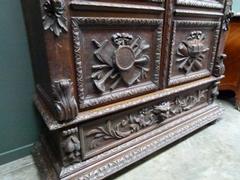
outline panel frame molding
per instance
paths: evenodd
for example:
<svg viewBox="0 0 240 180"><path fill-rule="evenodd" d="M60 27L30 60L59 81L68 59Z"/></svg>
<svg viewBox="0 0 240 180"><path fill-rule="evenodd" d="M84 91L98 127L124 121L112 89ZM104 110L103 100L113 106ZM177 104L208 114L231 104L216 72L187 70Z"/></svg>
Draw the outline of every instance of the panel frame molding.
<svg viewBox="0 0 240 180"><path fill-rule="evenodd" d="M176 4L179 5L185 6L189 6L197 8L201 7L204 8L222 9L224 8L223 4L220 3L219 0L215 0L214 2L203 1L195 0L177 0Z"/></svg>
<svg viewBox="0 0 240 180"><path fill-rule="evenodd" d="M170 51L170 59L168 69L168 86L176 85L178 84L187 82L205 77L210 76L212 71L217 52L217 48L218 44L221 24L221 22L217 21L205 21L185 20L174 20L173 22L171 42ZM208 69L203 69L196 72L192 72L187 75L182 74L174 76L171 77L172 73L172 69L174 61L175 50L174 49L176 37L177 29L178 26L183 27L189 27L190 30L193 27L203 27L214 28L212 52L212 58L209 62L208 61L209 65Z"/></svg>
<svg viewBox="0 0 240 180"><path fill-rule="evenodd" d="M138 95L146 92L150 92L158 89L159 85L159 78L161 55L162 35L163 19L135 18L117 18L109 17L111 18L91 17L71 17L72 25L73 43L74 59L76 66L77 81L78 93L78 102L81 109L92 107L97 105L102 104L119 99ZM138 26L143 25L151 27L155 27L156 40L155 41L156 45L155 56L154 62L155 66L153 70L153 74L151 78L153 80L147 82L138 84L123 90L118 92L118 90L109 93L96 98L85 98L84 79L82 63L81 50L81 40L80 36L81 32L81 25L101 25L108 26L123 25L125 26L130 25L134 25Z"/></svg>

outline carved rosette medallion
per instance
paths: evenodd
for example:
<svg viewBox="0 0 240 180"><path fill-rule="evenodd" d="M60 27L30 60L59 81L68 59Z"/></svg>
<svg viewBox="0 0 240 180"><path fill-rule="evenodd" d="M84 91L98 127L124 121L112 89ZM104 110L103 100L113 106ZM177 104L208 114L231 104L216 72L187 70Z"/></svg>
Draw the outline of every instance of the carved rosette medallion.
<svg viewBox="0 0 240 180"><path fill-rule="evenodd" d="M81 148L80 141L77 135L78 133L78 128L73 128L66 130L62 131L62 137L61 146L63 154L63 161L65 165L67 165L79 162L81 161L81 154L80 152Z"/></svg>
<svg viewBox="0 0 240 180"><path fill-rule="evenodd" d="M65 4L64 0L45 0L43 4L43 15L42 20L43 18L43 24L44 30L48 30L48 29L53 32L56 36L59 36L63 31L67 32L68 31L67 24L67 20L65 16L64 15L65 8Z"/></svg>
<svg viewBox="0 0 240 180"><path fill-rule="evenodd" d="M192 31L188 37L187 37L186 41L182 41L179 45L177 49L177 58L176 60L178 64L179 62L178 69L186 74L202 69L202 61L203 61L205 57L205 53L209 51L209 48L204 45L204 41L206 37L205 34L202 33L202 31Z"/></svg>
<svg viewBox="0 0 240 180"><path fill-rule="evenodd" d="M148 70L149 72L148 63L150 60L149 56L144 53L150 46L146 41L139 36L134 38L133 35L126 33L117 33L112 35L112 41L107 39L102 42L101 43L94 39L92 40L94 44L97 48L94 54L99 62L100 63L92 66L93 72L91 76L96 87L102 93L110 90L114 90L120 82L124 82L127 86L130 86L141 81L141 79L146 79L147 75Z"/></svg>
<svg viewBox="0 0 240 180"><path fill-rule="evenodd" d="M157 105L141 109L141 110L135 113L131 113L115 123L108 119L105 124L87 132L86 137L94 137L90 141L89 148L94 149L104 144L104 141L115 140L121 139L130 136L130 135L139 131L147 127L162 123L163 121L176 115L189 110L195 107L199 103L200 103L202 99L206 97L207 90L198 90L195 94L188 96L180 96L175 99L176 100L163 102Z"/></svg>
<svg viewBox="0 0 240 180"><path fill-rule="evenodd" d="M57 119L60 121L68 121L73 119L77 116L78 112L78 106L75 99L73 92L73 83L68 79L62 79L64 80L56 81L54 82L53 87L53 93L55 97L54 103L56 112Z"/></svg>

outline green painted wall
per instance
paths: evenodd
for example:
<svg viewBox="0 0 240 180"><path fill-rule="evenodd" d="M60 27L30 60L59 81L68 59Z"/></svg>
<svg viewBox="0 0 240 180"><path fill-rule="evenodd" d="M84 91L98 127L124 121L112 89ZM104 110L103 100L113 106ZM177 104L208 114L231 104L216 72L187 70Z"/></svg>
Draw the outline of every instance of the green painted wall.
<svg viewBox="0 0 240 180"><path fill-rule="evenodd" d="M40 128L40 118L33 106L32 102L32 98L34 90L31 67L28 45L20 0L1 0L0 13L0 88L0 142L0 164L22 157L30 153L32 145L37 139ZM240 0L233 0L233 12L240 12Z"/></svg>
<svg viewBox="0 0 240 180"><path fill-rule="evenodd" d="M32 102L32 98L34 90L30 58L26 33L20 0L1 0L0 13L0 164L16 159L29 154L33 143L36 141L39 133L39 118Z"/></svg>

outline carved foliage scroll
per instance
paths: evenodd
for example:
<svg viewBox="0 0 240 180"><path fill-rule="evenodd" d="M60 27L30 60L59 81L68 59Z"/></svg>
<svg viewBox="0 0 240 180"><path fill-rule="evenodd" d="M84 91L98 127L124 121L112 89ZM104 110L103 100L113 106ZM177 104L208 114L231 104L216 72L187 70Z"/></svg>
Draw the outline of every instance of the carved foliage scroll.
<svg viewBox="0 0 240 180"><path fill-rule="evenodd" d="M92 137L89 145L90 149L94 149L102 145L102 143L111 139L116 140L124 138L143 129L154 125L159 124L165 120L183 112L191 109L197 105L206 95L206 90L199 90L195 94L188 96L178 96L175 100L171 101L166 101L154 106L144 108L139 111L135 113L131 113L115 123L108 119L105 124L87 132L86 137Z"/></svg>
<svg viewBox="0 0 240 180"><path fill-rule="evenodd" d="M206 35L200 31L192 31L189 36L185 40L180 43L177 50L177 54L178 56L176 60L179 63L178 68L179 70L184 72L186 74L202 69L202 61L203 61L205 57L205 53L209 51L209 48L204 45L204 41L206 37Z"/></svg>
<svg viewBox="0 0 240 180"><path fill-rule="evenodd" d="M63 161L64 165L67 165L72 164L78 162L80 162L81 158L80 156L81 154L80 152L81 148L80 141L78 137L78 128L73 128L66 130L62 131L62 137L61 146L63 154Z"/></svg>
<svg viewBox="0 0 240 180"><path fill-rule="evenodd" d="M68 31L67 24L67 20L65 16L64 15L65 8L65 4L64 0L45 0L43 3L42 7L43 11L43 18L42 16L43 21L43 25L45 30L49 30L48 29L53 32L56 36L59 36L63 31L67 32Z"/></svg>
<svg viewBox="0 0 240 180"><path fill-rule="evenodd" d="M124 33L116 33L112 35L112 42L107 39L102 42L101 43L94 39L92 40L97 49L94 54L100 63L92 66L93 70L92 77L95 85L100 92L105 92L109 90L105 85L106 81L111 80L110 90L114 90L118 85L120 81L123 81L128 87L135 83L140 82L140 80L146 78L149 69L147 65L150 60L149 56L143 53L151 47L146 41L139 36L134 38L132 34Z"/></svg>
<svg viewBox="0 0 240 180"><path fill-rule="evenodd" d="M56 81L54 82L53 87L53 91L55 98L54 104L55 106L57 119L60 121L68 121L73 119L77 116L78 112L78 108L73 92L73 83L68 79L62 79L64 80Z"/></svg>

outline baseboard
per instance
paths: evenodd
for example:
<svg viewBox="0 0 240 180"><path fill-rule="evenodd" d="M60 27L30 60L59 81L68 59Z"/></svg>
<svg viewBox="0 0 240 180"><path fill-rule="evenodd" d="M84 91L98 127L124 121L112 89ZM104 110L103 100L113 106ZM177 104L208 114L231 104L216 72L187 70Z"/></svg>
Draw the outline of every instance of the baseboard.
<svg viewBox="0 0 240 180"><path fill-rule="evenodd" d="M31 154L32 149L33 145L33 143L23 146L20 147L12 150L1 153L0 154L0 165L10 162L23 157Z"/></svg>

